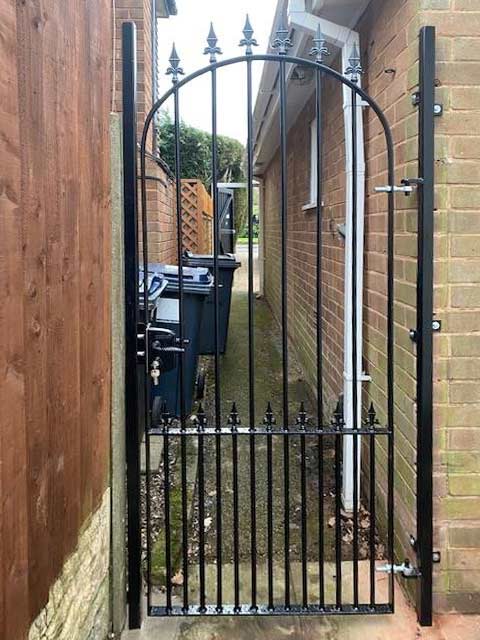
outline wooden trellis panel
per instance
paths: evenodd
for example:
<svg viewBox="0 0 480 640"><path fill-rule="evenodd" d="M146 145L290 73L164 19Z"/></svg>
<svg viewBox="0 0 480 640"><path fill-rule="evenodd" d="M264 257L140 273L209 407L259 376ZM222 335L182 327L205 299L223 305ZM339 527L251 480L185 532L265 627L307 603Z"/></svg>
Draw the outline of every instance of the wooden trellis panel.
<svg viewBox="0 0 480 640"><path fill-rule="evenodd" d="M182 179L182 208L183 248L198 254L208 254L212 252L212 229L213 207L212 200L201 181L194 179Z"/></svg>

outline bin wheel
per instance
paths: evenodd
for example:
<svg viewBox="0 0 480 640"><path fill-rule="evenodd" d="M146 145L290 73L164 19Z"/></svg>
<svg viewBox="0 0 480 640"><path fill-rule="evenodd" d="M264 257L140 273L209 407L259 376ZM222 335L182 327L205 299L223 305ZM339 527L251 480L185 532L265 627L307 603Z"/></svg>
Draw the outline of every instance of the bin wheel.
<svg viewBox="0 0 480 640"><path fill-rule="evenodd" d="M152 409L151 413L152 425L155 426L161 424L162 416L163 400L161 396L155 396L153 400Z"/></svg>
<svg viewBox="0 0 480 640"><path fill-rule="evenodd" d="M196 400L200 400L204 399L205 395L205 378L206 378L204 369L203 371L202 369L197 375L196 386Z"/></svg>

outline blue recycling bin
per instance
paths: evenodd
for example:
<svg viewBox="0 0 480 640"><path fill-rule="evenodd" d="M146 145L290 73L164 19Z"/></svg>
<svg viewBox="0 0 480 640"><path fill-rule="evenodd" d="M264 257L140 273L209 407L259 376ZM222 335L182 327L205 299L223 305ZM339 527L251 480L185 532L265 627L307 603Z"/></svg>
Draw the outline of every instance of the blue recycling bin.
<svg viewBox="0 0 480 640"><path fill-rule="evenodd" d="M236 271L241 265L233 254L220 254L218 258L218 286L219 326L219 353L224 354L226 350L234 275ZM215 297L213 287L207 299L201 327L199 353L203 355L211 355L215 353ZM202 255L185 252L183 259L183 265L190 267L199 267L208 268L213 277L214 271L214 255Z"/></svg>
<svg viewBox="0 0 480 640"><path fill-rule="evenodd" d="M197 375L201 328L206 301L213 287L213 277L207 268L199 268L183 267L183 345L184 351L183 356L178 356L175 367L165 372L160 371L158 384L151 384L151 396L152 406L157 397L156 404L165 404L167 412L174 416L179 417L181 413L180 374L180 358L183 357L184 369L184 381L185 415L191 414ZM180 338L180 301L179 270L177 266L158 264L154 263L149 265L149 269L163 284L160 294L156 297L152 313L152 326L172 331L176 337Z"/></svg>

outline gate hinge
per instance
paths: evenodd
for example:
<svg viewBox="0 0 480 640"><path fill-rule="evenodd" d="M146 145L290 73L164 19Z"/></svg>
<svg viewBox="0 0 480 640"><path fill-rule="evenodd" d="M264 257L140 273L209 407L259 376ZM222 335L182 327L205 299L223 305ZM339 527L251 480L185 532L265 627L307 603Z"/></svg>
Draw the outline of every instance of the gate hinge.
<svg viewBox="0 0 480 640"><path fill-rule="evenodd" d="M146 335L147 329L144 323L138 323L137 326L136 341L137 339L137 359L139 363L144 361L146 353Z"/></svg>
<svg viewBox="0 0 480 640"><path fill-rule="evenodd" d="M402 564L387 564L376 567L376 572L391 573L402 575L404 578L411 579L420 577L420 572L412 565L408 559L406 558Z"/></svg>

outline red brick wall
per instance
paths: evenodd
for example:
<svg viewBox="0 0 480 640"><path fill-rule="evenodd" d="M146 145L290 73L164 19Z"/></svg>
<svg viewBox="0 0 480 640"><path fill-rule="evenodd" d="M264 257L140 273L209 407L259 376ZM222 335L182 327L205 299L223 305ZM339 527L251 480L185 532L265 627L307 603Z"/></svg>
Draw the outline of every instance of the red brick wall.
<svg viewBox="0 0 480 640"><path fill-rule="evenodd" d="M137 89L137 120L138 140L141 138L145 119L152 105L152 80L153 76L152 57L152 21L151 0L116 0L115 19L115 60L116 76L115 109L120 112L122 108L121 81L121 37L122 23L128 20L133 20L137 28L137 56L138 66ZM164 170L150 159L147 163L147 175L157 177L161 182L149 180L147 186L149 260L153 262L177 263L175 202L175 184ZM150 153L153 149L153 127L151 127L147 147Z"/></svg>
<svg viewBox="0 0 480 640"><path fill-rule="evenodd" d="M480 183L480 127L478 78L480 73L480 5L472 0L424 0L420 8L417 0L373 0L357 26L361 36L364 87L384 111L392 128L396 155L396 180L417 174L417 111L411 102L411 94L418 89L418 35L421 24L438 26L437 99L444 103L445 113L436 123L435 316L443 321L442 334L435 335L434 410L435 434L434 489L435 493L434 546L442 552L442 563L435 568L434 599L436 610L479 610L480 484L480 371L478 364L480 289L480 237L478 188ZM395 305L396 548L400 557L411 552L407 534L415 532L416 438L416 353L407 331L415 325L416 239L416 195L396 198ZM378 122L370 109L365 109L366 171L364 326L364 365L373 382L364 385L364 401L374 400L381 421L385 423L386 319L386 197L374 194L374 187L386 183L385 147ZM315 226L314 215L300 210L308 199L309 125L314 110L309 102L289 134L289 268L295 293L291 293L290 336L310 382L315 379L315 330L314 311L315 281L311 279ZM337 374L344 369L341 356L343 247L330 228L343 219L343 126L341 109L334 95L328 90L328 117L338 124L337 131L325 121L324 219L325 325L327 340L325 351L327 394L334 395L341 384ZM266 296L277 316L279 312L279 187L279 162L276 156L265 171ZM384 502L386 452L380 449L378 474L379 500Z"/></svg>
<svg viewBox="0 0 480 640"><path fill-rule="evenodd" d="M303 367L305 376L312 387L316 387L316 289L317 285L316 266L316 244L317 224L315 208L305 211L301 208L310 201L310 125L315 116L315 102L313 94L289 132L287 144L288 154L288 264L287 268L288 290L288 321L289 337ZM344 138L341 88L338 83L327 79L325 83L325 94L329 96L324 105L324 127L326 143L323 150L324 184L324 206L322 226L322 278L324 347L323 352L324 382L324 394L328 407L335 403L343 389L343 303L344 243L337 231L337 225L345 221L343 203L345 183L344 166ZM281 312L281 284L280 157L277 152L264 173L265 187L264 213L265 217L265 296L278 319Z"/></svg>

